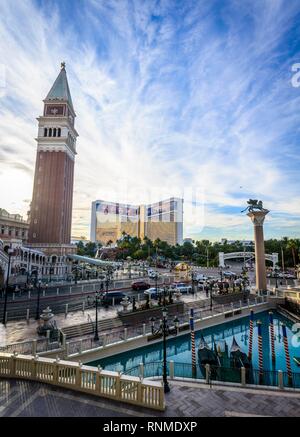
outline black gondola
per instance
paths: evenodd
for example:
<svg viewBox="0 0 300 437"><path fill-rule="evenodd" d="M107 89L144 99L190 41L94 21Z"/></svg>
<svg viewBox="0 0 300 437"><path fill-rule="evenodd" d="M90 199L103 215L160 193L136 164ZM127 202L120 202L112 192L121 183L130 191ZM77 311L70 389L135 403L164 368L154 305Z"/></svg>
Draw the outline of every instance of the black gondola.
<svg viewBox="0 0 300 437"><path fill-rule="evenodd" d="M246 353L242 352L240 347L235 339L235 337L233 337L232 345L230 351L230 357L231 367L238 368L244 367L246 368L250 368L251 364Z"/></svg>
<svg viewBox="0 0 300 437"><path fill-rule="evenodd" d="M210 348L206 342L205 341L204 337L202 336L200 340L198 351L199 366L204 366L208 364L212 366L217 366L219 365L219 361L216 353L212 350Z"/></svg>

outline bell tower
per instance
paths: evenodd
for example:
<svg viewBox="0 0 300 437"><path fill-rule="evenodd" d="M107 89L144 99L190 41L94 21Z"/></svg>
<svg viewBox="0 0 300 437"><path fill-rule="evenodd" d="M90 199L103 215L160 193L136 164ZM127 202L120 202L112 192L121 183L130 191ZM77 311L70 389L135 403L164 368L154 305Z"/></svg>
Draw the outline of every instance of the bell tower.
<svg viewBox="0 0 300 437"><path fill-rule="evenodd" d="M37 151L34 180L33 193L30 212L28 243L34 246L45 245L69 245L71 238L72 208L74 169L76 150L76 141L78 134L74 126L76 114L74 110L66 73L65 63L62 63L60 72L52 87L44 101L44 108L43 115L37 118L38 122Z"/></svg>

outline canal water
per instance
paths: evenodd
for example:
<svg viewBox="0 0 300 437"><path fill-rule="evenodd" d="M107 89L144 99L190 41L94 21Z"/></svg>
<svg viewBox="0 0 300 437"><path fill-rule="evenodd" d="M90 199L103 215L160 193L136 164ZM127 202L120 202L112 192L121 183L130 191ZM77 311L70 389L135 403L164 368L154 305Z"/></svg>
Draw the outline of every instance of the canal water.
<svg viewBox="0 0 300 437"><path fill-rule="evenodd" d="M292 338L295 334L292 329L294 323L275 312L273 313L274 322L276 361L275 367L272 366L269 327L269 316L267 311L254 315L253 356L252 362L254 368L258 369L258 355L257 320L262 321L263 355L263 360L264 370L279 370L286 371L286 365L282 331L281 323L284 322L287 327L287 331L292 370L294 372L300 373L300 369L292 358L295 356L300 358L300 331L298 331L298 339L296 335L292 343ZM100 365L103 369L119 371L127 373L133 368L137 367L141 363L161 362L163 358L162 342L161 342L113 356L88 363L89 365L96 366ZM199 345L201 333L211 348L214 340L217 344L221 341L226 341L230 351L233 335L243 351L248 353L249 341L249 317L245 317L238 320L227 322L223 324L208 328L195 332L196 352ZM169 337L167 341L167 361L173 360L176 363L191 363L191 349L190 334L177 337ZM199 355L196 353L197 361Z"/></svg>

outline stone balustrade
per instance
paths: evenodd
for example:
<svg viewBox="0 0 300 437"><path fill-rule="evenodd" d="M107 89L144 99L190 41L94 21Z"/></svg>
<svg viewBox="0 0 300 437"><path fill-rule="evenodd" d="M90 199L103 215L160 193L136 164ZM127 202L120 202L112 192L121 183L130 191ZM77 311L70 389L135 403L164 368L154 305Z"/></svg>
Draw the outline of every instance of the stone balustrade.
<svg viewBox="0 0 300 437"><path fill-rule="evenodd" d="M123 375L117 372L109 371L94 367L82 365L81 363L70 362L57 359L43 358L36 356L0 353L0 377L8 378L32 380L49 384L114 400L128 403L152 409L163 411L165 408L164 393L161 381L146 381L138 377Z"/></svg>

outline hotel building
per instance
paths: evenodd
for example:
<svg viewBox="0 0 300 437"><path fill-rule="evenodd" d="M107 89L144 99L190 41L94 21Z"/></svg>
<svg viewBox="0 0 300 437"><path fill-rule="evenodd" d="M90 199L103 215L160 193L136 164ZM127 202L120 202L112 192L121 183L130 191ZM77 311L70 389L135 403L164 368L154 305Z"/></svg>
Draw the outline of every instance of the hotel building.
<svg viewBox="0 0 300 437"><path fill-rule="evenodd" d="M160 240L165 241L171 245L182 244L183 238L183 199L177 198L170 198L170 199L147 205L141 205L137 206L110 202L99 200L92 202L91 225L91 242L99 242L104 245L111 244L115 244L117 240L121 238L123 233L140 238L142 240L146 237L153 241L159 238Z"/></svg>

